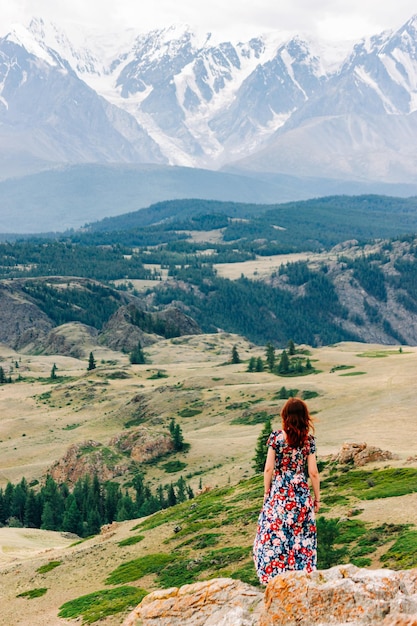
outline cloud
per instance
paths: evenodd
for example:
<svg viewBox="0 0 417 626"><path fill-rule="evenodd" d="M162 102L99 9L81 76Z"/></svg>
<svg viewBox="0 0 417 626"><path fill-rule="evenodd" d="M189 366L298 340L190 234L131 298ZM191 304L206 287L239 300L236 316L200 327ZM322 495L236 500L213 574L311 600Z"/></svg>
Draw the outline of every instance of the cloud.
<svg viewBox="0 0 417 626"><path fill-rule="evenodd" d="M354 38L377 33L387 28L398 28L416 12L414 0L398 0L394 3L384 3L379 0L230 0L226 3L222 0L152 0L145 2L133 0L59 0L5 0L0 7L0 19L2 24L17 21L26 23L34 16L61 23L72 22L95 26L101 29L129 27L144 31L167 26L180 22L202 30L229 35L249 36L272 30L305 32L332 39L343 38Z"/></svg>

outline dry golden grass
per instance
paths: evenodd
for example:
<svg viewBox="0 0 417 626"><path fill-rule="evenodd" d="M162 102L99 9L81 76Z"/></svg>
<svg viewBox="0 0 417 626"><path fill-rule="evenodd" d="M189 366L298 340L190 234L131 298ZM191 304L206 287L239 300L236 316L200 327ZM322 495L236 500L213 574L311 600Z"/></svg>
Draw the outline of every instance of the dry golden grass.
<svg viewBox="0 0 417 626"><path fill-rule="evenodd" d="M283 378L267 373L247 373L247 361L252 356L264 356L264 350L235 335L220 334L186 337L159 342L146 349L150 364L130 366L126 356L92 345L98 369L87 373L87 361L59 356L33 356L18 354L0 345L0 363L6 369L18 360L20 375L28 380L0 387L0 486L4 487L9 480L15 483L24 476L29 480L40 479L52 463L63 455L70 444L92 439L105 443L122 428L127 404L135 394L143 394L157 421L167 424L171 415L181 424L185 440L191 444L190 450L183 458L187 464L186 473L201 471L202 484L211 487L237 483L241 478L252 475L251 462L261 425L231 425L231 420L246 411L269 411L275 428L280 427L279 412L283 402L273 397L282 386L319 392L319 396L307 402L317 419L316 428L319 457L336 453L344 442L363 442L389 450L399 457L389 465L411 464L406 459L416 454L417 424L415 417L415 381L417 377L417 347L403 347L402 353L395 347L349 343L309 350L312 364L319 372L303 377ZM149 533L141 544L120 548L117 543L130 535L135 522L124 522L105 535L68 548L69 538L61 534L23 529L0 529L0 582L3 600L0 624L7 626L53 626L76 623L56 618L58 609L63 602L104 587L104 579L119 563L149 551L159 551L161 527ZM371 501L364 503L361 519L368 521L415 522L416 494L387 502ZM178 478L152 465L147 476L154 483ZM31 600L15 597L18 593L39 587L49 588L44 596ZM62 560L63 564L47 574L36 573L38 567L53 560ZM201 414L182 419L177 412L191 405L200 406ZM58 374L73 378L52 384L49 377L53 362L58 366ZM235 365L228 364L234 344L243 362ZM122 370L130 375L127 379L107 378L109 374ZM100 624L111 626L120 623L120 618L108 618ZM167 378L149 378L159 370L166 374ZM199 474L190 481L194 489L198 488ZM50 392L50 398L42 401L39 397ZM229 408L243 403L250 408ZM333 369L349 365L351 369Z"/></svg>

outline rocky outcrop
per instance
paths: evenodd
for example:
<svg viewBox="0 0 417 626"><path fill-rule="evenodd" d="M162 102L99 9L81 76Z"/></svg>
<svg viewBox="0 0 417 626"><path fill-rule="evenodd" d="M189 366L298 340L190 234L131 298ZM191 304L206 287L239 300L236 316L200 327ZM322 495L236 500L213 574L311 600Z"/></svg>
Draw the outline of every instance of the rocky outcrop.
<svg viewBox="0 0 417 626"><path fill-rule="evenodd" d="M417 626L417 570L401 571L360 569L352 565L345 565L308 574L304 572L288 572L272 580L268 585L264 594L258 589L236 580L228 579L217 579L154 592L145 597L137 608L127 617L122 626L341 626Z"/></svg>
<svg viewBox="0 0 417 626"><path fill-rule="evenodd" d="M355 466L359 467L371 462L390 460L396 457L389 451L385 451L379 448L372 446L370 446L366 443L344 443L337 455L334 455L331 460L334 462L341 464L352 464Z"/></svg>
<svg viewBox="0 0 417 626"><path fill-rule="evenodd" d="M48 335L45 341L43 351L44 354L58 354L66 356L70 356L76 358L86 358L91 350L92 345L96 344L98 332L94 327L83 324L79 322L71 322L54 328Z"/></svg>
<svg viewBox="0 0 417 626"><path fill-rule="evenodd" d="M144 346L150 345L162 337L166 338L185 335L200 334L201 330L195 321L178 308L171 306L161 311L150 312L140 308L137 304L131 304L120 307L103 328L100 338L100 342L113 349L125 352L130 352L137 347L139 342Z"/></svg>
<svg viewBox="0 0 417 626"><path fill-rule="evenodd" d="M151 431L148 428L140 427L130 432L118 434L110 440L110 445L125 455L127 452L132 460L141 463L145 463L157 458L164 456L173 451L174 447L173 441L169 433Z"/></svg>
<svg viewBox="0 0 417 626"><path fill-rule="evenodd" d="M53 322L39 308L18 286L17 281L0 281L0 342L5 344L16 350L29 349L35 349L42 345L48 334L54 326Z"/></svg>
<svg viewBox="0 0 417 626"><path fill-rule="evenodd" d="M153 592L144 598L139 606L127 617L122 626L238 626L255 626L258 622L263 603L263 593L257 589L237 580L220 578L188 585L178 588L165 589Z"/></svg>
<svg viewBox="0 0 417 626"><path fill-rule="evenodd" d="M112 480L116 477L124 474L129 468L129 463L125 461L122 457L100 443L92 440L78 444L74 444L69 447L65 455L59 460L52 465L48 472L58 484L66 483L73 486L79 479L89 475L90 477L97 475L101 482Z"/></svg>
<svg viewBox="0 0 417 626"><path fill-rule="evenodd" d="M135 349L140 341L142 347L153 344L157 338L145 332L139 327L132 323L132 313L137 308L133 305L127 305L119 308L110 318L104 326L100 335L100 343L107 346L112 349L128 353Z"/></svg>

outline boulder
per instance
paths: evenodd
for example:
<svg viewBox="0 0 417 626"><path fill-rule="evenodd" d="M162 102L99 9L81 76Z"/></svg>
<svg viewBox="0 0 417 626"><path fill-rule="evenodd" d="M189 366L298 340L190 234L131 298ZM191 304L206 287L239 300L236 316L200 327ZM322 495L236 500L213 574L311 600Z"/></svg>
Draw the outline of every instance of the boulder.
<svg viewBox="0 0 417 626"><path fill-rule="evenodd" d="M310 573L293 571L283 574L270 581L265 592L240 581L226 578L214 579L177 588L163 589L150 593L125 620L122 626L348 626L417 626L417 569L404 571L360 569L352 565L343 565Z"/></svg>
<svg viewBox="0 0 417 626"><path fill-rule="evenodd" d="M407 620L417 625L417 570L397 572L389 570L374 570L360 569L352 565L344 565L325 570L321 570L308 574L304 572L290 572L271 580L265 591L265 604L258 626L339 626L343 624L354 626L390 626L408 624Z"/></svg>
<svg viewBox="0 0 417 626"><path fill-rule="evenodd" d="M220 578L208 581L185 585L179 588L172 588L155 591L146 596L134 611L127 617L122 626L250 626L257 626L263 602L263 593L259 590L238 580Z"/></svg>
<svg viewBox="0 0 417 626"><path fill-rule="evenodd" d="M385 451L379 448L372 446L370 446L366 443L344 443L337 455L334 455L331 460L341 464L352 464L355 466L359 467L371 462L390 460L396 457L389 451Z"/></svg>

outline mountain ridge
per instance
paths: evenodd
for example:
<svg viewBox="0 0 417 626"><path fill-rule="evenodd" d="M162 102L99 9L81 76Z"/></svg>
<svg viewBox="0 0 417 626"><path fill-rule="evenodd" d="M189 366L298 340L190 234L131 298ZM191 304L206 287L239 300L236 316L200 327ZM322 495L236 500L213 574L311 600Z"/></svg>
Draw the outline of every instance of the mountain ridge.
<svg viewBox="0 0 417 626"><path fill-rule="evenodd" d="M158 162L195 167L216 168L238 163L243 156L256 155L260 149L268 150L293 127L306 139L303 124L308 119L339 115L345 134L345 150L359 139L349 131L349 110L359 116L366 135L370 114L381 114L385 122L391 116L410 116L416 108L417 44L416 15L396 31L387 31L355 44L342 62L335 47L333 60L324 53L325 46L296 35L289 38L280 33L261 35L246 42L215 41L210 34L198 35L186 26L176 26L140 34L129 31L117 46L112 38L91 40L87 48L81 32L76 44L59 28L40 19L32 20L27 29L19 26L0 40L0 48L6 67L8 62L7 44L13 43L30 56L48 64L50 74L55 64L62 72L75 76L118 111L115 126L126 140L133 127L149 144L148 153L141 153L135 139L130 140L134 154L114 155L119 159ZM356 170L339 167L335 162L333 176L342 175L351 179L382 180L381 172L372 164L360 175ZM386 168L383 173L390 181L403 182L416 174L413 167L409 172L400 158L396 175ZM379 124L380 149L386 148L388 161L395 163L394 154L389 153L390 134L384 134L383 125ZM8 96L8 76L4 73L1 100L5 109L10 110ZM336 151L344 148L336 134L333 139ZM306 146L306 153L314 147L311 139ZM273 171L282 171L283 164L279 162ZM131 127L129 132L122 132L125 124ZM291 145L286 147L286 154L291 156ZM121 111L125 113L124 121L120 119Z"/></svg>

